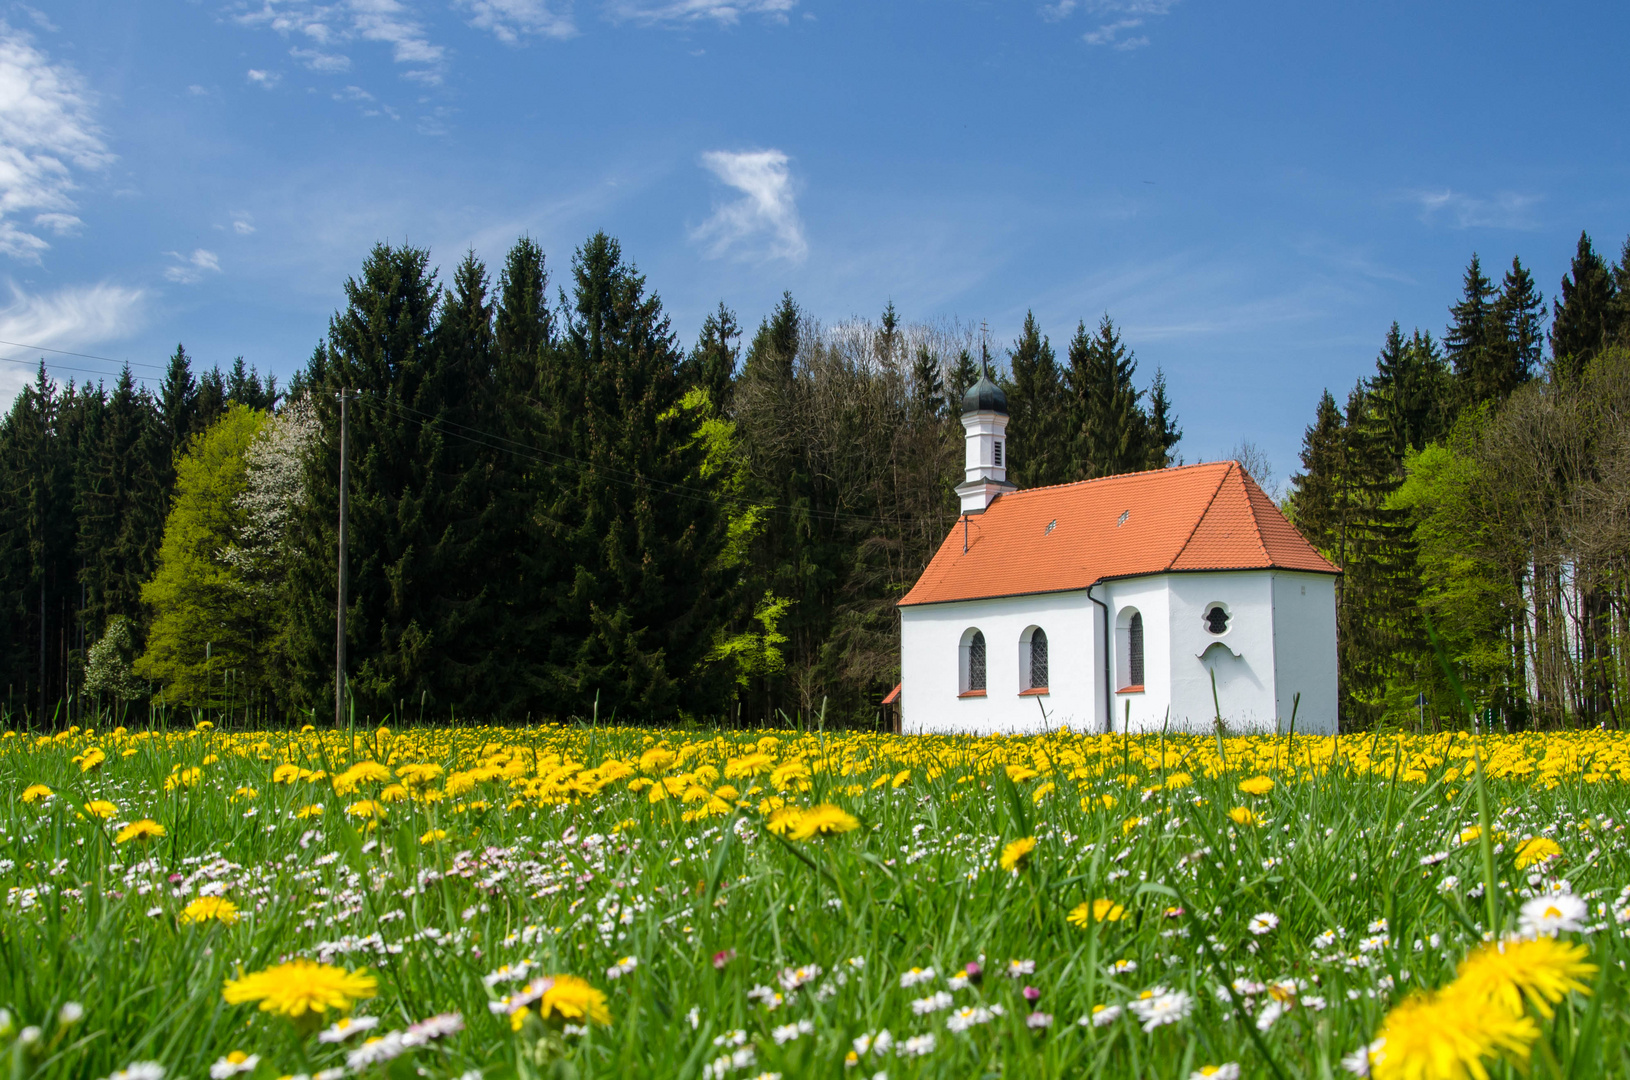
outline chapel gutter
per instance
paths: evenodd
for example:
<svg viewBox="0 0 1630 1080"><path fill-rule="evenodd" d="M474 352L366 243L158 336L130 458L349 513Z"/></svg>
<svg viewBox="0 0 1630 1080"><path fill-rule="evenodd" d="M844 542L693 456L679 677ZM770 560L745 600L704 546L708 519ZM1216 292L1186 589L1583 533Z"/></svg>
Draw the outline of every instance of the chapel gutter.
<svg viewBox="0 0 1630 1080"><path fill-rule="evenodd" d="M1103 655L1103 673L1102 678L1104 689L1106 726L1105 734L1113 734L1113 697L1111 692L1110 665L1110 636L1112 629L1109 610L1106 605L1092 594L1092 589L1103 582L1103 578L1086 586L1086 596L1104 611Z"/></svg>

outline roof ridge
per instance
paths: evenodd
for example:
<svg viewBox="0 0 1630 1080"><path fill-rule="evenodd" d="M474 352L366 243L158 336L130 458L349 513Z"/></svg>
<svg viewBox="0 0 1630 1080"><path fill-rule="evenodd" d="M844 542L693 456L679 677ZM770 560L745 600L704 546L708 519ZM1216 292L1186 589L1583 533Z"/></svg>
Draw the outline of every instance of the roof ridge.
<svg viewBox="0 0 1630 1080"><path fill-rule="evenodd" d="M1201 462L1185 465L1170 466L1156 469L1143 469L1074 481L1028 488L1021 488L1002 493L998 498L1010 497L1038 492L1095 484L1113 480L1121 480L1131 477L1162 473L1172 473L1199 469L1214 468L1219 465L1236 465L1237 463L1230 459L1208 462Z"/></svg>
<svg viewBox="0 0 1630 1080"><path fill-rule="evenodd" d="M1271 500L1245 469L1241 467L1241 474L1245 489L1247 505L1254 528L1256 542L1261 549L1264 557L1270 564L1274 562L1274 554L1268 550L1262 520L1258 513L1257 502L1252 493L1252 487L1272 504Z"/></svg>
<svg viewBox="0 0 1630 1080"><path fill-rule="evenodd" d="M1170 571L1180 559L1193 539L1195 534L1208 515L1223 484L1238 464L1229 460L1227 469L1225 469L1204 508L1197 517L1187 536L1168 562L1165 569Z"/></svg>

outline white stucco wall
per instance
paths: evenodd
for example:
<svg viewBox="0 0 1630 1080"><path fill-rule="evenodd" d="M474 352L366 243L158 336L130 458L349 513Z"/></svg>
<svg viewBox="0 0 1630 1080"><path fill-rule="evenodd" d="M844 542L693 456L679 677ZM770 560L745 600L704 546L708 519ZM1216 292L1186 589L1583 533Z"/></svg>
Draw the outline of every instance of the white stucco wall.
<svg viewBox="0 0 1630 1080"><path fill-rule="evenodd" d="M1092 658L1100 643L1095 631L1099 612L1082 591L1033 596L902 607L902 730L908 733L1036 733L1045 727L1090 730L1093 695L1103 693L1095 677L1102 664ZM1048 636L1049 684L1047 695L1020 696L1020 640L1023 633L1032 626L1040 626ZM983 632L987 646L986 696L959 698L959 648L963 633L972 626Z"/></svg>
<svg viewBox="0 0 1630 1080"><path fill-rule="evenodd" d="M1085 591L902 607L902 729L907 732L1022 733L1063 726L1082 731L1211 732L1217 706L1229 731L1249 733L1288 731L1292 698L1300 692L1296 729L1310 734L1334 732L1336 712L1334 579L1329 575L1258 571L1153 575L1103 583L1091 592L1109 608L1111 715L1106 724L1102 612ZM1048 633L1050 684L1045 696L1021 696L1021 637L1033 625ZM971 626L983 631L987 645L986 695L960 698L959 646ZM1145 659L1143 692L1122 692L1128 682L1121 640L1127 614L1135 608L1143 616ZM1205 627L1204 613L1218 602L1230 612L1227 631L1215 636Z"/></svg>
<svg viewBox="0 0 1630 1080"><path fill-rule="evenodd" d="M1334 734L1337 730L1337 653L1335 600L1335 578L1330 575L1275 572L1273 580L1275 643L1278 707L1282 730L1289 732L1294 708L1295 731L1313 734Z"/></svg>
<svg viewBox="0 0 1630 1080"><path fill-rule="evenodd" d="M1171 598L1172 730L1211 732L1219 707L1226 728L1237 733L1274 732L1276 719L1273 590L1273 571L1243 571L1168 575ZM1228 629L1221 635L1211 635L1204 623L1205 612L1215 603L1222 603L1229 612ZM1213 698L1212 673L1217 684Z"/></svg>

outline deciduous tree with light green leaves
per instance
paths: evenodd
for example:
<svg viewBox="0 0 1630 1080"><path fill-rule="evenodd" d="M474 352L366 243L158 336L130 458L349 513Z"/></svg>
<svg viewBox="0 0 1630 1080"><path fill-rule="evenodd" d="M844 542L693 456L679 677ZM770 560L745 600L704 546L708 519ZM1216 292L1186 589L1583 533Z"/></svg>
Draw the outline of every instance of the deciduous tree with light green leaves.
<svg viewBox="0 0 1630 1080"><path fill-rule="evenodd" d="M258 603L229 554L240 547L250 517L242 497L248 486L248 452L269 418L267 413L236 404L193 440L178 464L175 497L166 524L156 573L142 588L142 599L155 613L145 651L135 664L136 674L162 686L160 694L164 701L196 707L219 707L260 685L272 620L266 604Z"/></svg>

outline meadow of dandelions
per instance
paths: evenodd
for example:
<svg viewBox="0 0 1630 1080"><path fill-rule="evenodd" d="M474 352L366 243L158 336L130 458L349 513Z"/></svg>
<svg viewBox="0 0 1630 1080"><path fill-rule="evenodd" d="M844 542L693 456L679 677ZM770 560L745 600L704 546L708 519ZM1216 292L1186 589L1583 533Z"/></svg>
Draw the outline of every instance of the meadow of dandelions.
<svg viewBox="0 0 1630 1080"><path fill-rule="evenodd" d="M1630 921L1629 738L1611 733L1218 739L1069 735L990 739L775 732L702 733L587 727L228 731L197 730L0 733L0 1054L10 1077L119 1078L677 1077L720 1080L784 1077L1390 1077L1414 1079L1630 1076L1624 928Z"/></svg>

